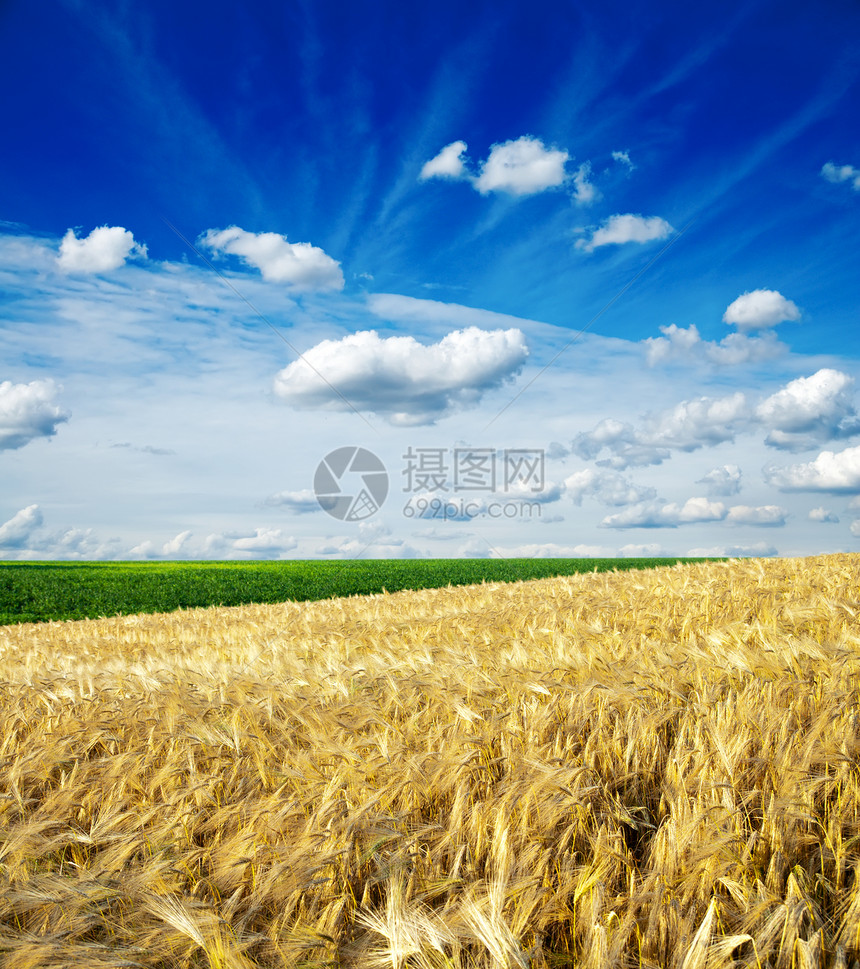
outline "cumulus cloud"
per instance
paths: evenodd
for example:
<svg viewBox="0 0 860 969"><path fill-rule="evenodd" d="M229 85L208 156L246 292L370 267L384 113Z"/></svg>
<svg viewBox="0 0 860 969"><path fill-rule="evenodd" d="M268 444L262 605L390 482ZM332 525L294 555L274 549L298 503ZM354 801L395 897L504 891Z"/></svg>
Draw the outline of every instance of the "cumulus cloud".
<svg viewBox="0 0 860 969"><path fill-rule="evenodd" d="M622 506L647 501L655 497L656 493L653 488L640 487L616 471L606 470L598 470L587 468L575 472L564 480L564 494L570 497L576 505L580 506L584 497L590 497L605 505L612 506Z"/></svg>
<svg viewBox="0 0 860 969"><path fill-rule="evenodd" d="M467 148L467 144L462 141L455 141L442 149L436 156L425 163L418 177L422 180L433 178L441 178L458 179L465 176L465 164L463 156Z"/></svg>
<svg viewBox="0 0 860 969"><path fill-rule="evenodd" d="M809 520L820 523L839 523L839 518L835 513L822 507L812 509L808 514Z"/></svg>
<svg viewBox="0 0 860 969"><path fill-rule="evenodd" d="M727 509L723 503L710 501L704 497L691 497L682 506L675 503L660 504L653 502L632 506L619 513L608 516L600 522L600 527L621 529L630 528L674 528L684 524L719 521L727 517Z"/></svg>
<svg viewBox="0 0 860 969"><path fill-rule="evenodd" d="M631 242L642 243L665 238L675 230L667 221L657 216L647 217L631 214L617 214L611 216L586 239L579 239L576 243L576 247L590 253L596 248L610 244L619 245Z"/></svg>
<svg viewBox="0 0 860 969"><path fill-rule="evenodd" d="M321 507L313 490L308 489L293 491L282 491L269 496L265 499L264 504L268 506L284 506L297 513L302 514L320 511Z"/></svg>
<svg viewBox="0 0 860 969"><path fill-rule="evenodd" d="M728 508L721 502L713 502L705 497L691 497L684 504L651 502L632 506L616 514L608 516L600 522L601 527L621 529L632 528L674 528L686 524L722 521L735 525L780 526L785 524L787 510L773 505L754 507L739 505Z"/></svg>
<svg viewBox="0 0 860 969"><path fill-rule="evenodd" d="M483 194L491 192L504 192L514 195L528 195L561 185L566 178L565 164L570 155L565 151L546 148L541 140L530 136L524 136L517 139L494 145L488 157L482 164L480 174L474 182L476 189Z"/></svg>
<svg viewBox="0 0 860 969"><path fill-rule="evenodd" d="M785 353L789 348L778 340L772 331L766 331L760 336L750 336L740 333L731 333L719 342L703 340L695 324L685 328L672 324L660 327L663 336L648 338L642 341L646 354L646 363L651 367L671 362L707 362L720 366L737 366L771 360Z"/></svg>
<svg viewBox="0 0 860 969"><path fill-rule="evenodd" d="M55 436L59 424L67 421L71 415L55 404L55 397L60 388L49 378L24 384L14 384L10 381L0 382L0 450L13 450L23 447L36 438Z"/></svg>
<svg viewBox="0 0 860 969"><path fill-rule="evenodd" d="M764 542L746 546L734 545L724 545L707 548L694 548L687 551L686 556L711 558L716 557L741 558L753 557L755 558L775 556L779 554L777 549L771 545Z"/></svg>
<svg viewBox="0 0 860 969"><path fill-rule="evenodd" d="M494 550L506 558L617 558L616 550L611 547L581 544L571 545L564 545L553 543L532 543L513 546L496 546ZM457 551L463 556L488 557L492 553L488 550L481 551L481 546L475 541Z"/></svg>
<svg viewBox="0 0 860 969"><path fill-rule="evenodd" d="M284 533L281 529L262 528L257 527L251 534L240 532L215 533L208 536L203 544L207 554L216 554L220 557L258 557L269 558L277 556L285 556L287 552L294 550L298 544L295 538Z"/></svg>
<svg viewBox="0 0 860 969"><path fill-rule="evenodd" d="M421 552L401 539L392 538L389 528L378 520L371 522L360 522L357 536L343 537L316 548L314 554L336 556L342 558L354 558L358 557L374 559L385 558L409 559L423 556Z"/></svg>
<svg viewBox="0 0 860 969"><path fill-rule="evenodd" d="M759 404L755 412L756 417L770 430L765 442L770 446L786 450L805 450L827 441L849 437L860 432L860 418L851 399L854 382L847 374L831 369L825 368L808 377L797 378Z"/></svg>
<svg viewBox="0 0 860 969"><path fill-rule="evenodd" d="M730 496L739 493L742 473L737 465L732 464L712 469L696 482L707 485L709 496Z"/></svg>
<svg viewBox="0 0 860 969"><path fill-rule="evenodd" d="M410 336L380 337L376 331L361 331L338 340L325 340L305 352L302 359L295 361L276 375L274 389L276 394L293 406L342 410L352 407L373 412L400 426L432 423L459 408L477 404L484 393L513 378L524 365L528 352L523 333L517 329L488 331L471 327L449 333L439 342L425 347Z"/></svg>
<svg viewBox="0 0 860 969"><path fill-rule="evenodd" d="M571 450L580 457L587 460L592 460L598 457L605 448L611 455L597 463L618 469L659 464L671 456L669 448L656 446L647 443L647 434L637 429L631 424L611 418L606 418L599 422L591 432L583 432L577 435L571 443Z"/></svg>
<svg viewBox="0 0 860 969"><path fill-rule="evenodd" d="M654 415L647 415L638 426L608 418L598 423L592 431L579 433L570 446L578 456L618 470L630 467L661 464L674 451L691 452L703 447L733 441L737 434L763 428L767 430L766 444L785 450L802 450L860 433L860 419L851 400L852 378L838 371L825 368L806 378L798 378L755 405L741 392L719 398L702 397L680 402L672 408Z"/></svg>
<svg viewBox="0 0 860 969"><path fill-rule="evenodd" d="M739 331L745 331L773 327L784 321L796 321L800 319L801 314L796 304L777 291L764 289L759 289L743 294L733 301L727 308L723 316L724 323L737 325Z"/></svg>
<svg viewBox="0 0 860 969"><path fill-rule="evenodd" d="M192 534L191 530L185 530L180 533L163 545L162 551L163 555L171 558L182 557L183 550L185 549L188 541Z"/></svg>
<svg viewBox="0 0 860 969"><path fill-rule="evenodd" d="M594 459L604 450L608 450L611 456L598 462L617 469L633 466L660 464L675 450L690 452L705 446L733 440L736 433L748 423L748 405L744 393L739 392L723 398L699 398L680 402L675 407L656 415L649 416L640 428L611 419L602 420L592 431L579 434L572 442L572 450L584 459Z"/></svg>
<svg viewBox="0 0 860 969"><path fill-rule="evenodd" d="M266 281L281 283L297 291L318 291L341 290L345 283L339 263L319 248L308 243L290 243L285 236L273 232L253 233L234 226L221 230L209 229L198 238L198 244L217 253L225 253L237 256L246 264L258 269Z"/></svg>
<svg viewBox="0 0 860 969"><path fill-rule="evenodd" d="M738 505L730 508L726 517L727 524L748 525L768 527L784 526L788 513L787 509L774 505L769 505L753 507L744 505Z"/></svg>
<svg viewBox="0 0 860 969"><path fill-rule="evenodd" d="M659 543L632 543L622 546L618 551L618 557L642 558L670 557L666 551Z"/></svg>
<svg viewBox="0 0 860 969"><path fill-rule="evenodd" d="M61 243L57 264L62 271L69 273L104 273L121 267L128 258L147 258L147 246L135 242L132 232L122 227L103 226L94 229L84 238L78 238L73 228L67 231Z"/></svg>
<svg viewBox="0 0 860 969"><path fill-rule="evenodd" d="M21 548L27 545L33 537L33 533L43 524L43 516L37 504L33 504L19 511L10 519L0 526L0 548Z"/></svg>
<svg viewBox="0 0 860 969"><path fill-rule="evenodd" d="M593 203L601 196L594 184L589 181L591 174L591 166L589 162L584 162L578 169L573 178L574 189L573 196L574 201L581 205L587 205Z"/></svg>
<svg viewBox="0 0 860 969"><path fill-rule="evenodd" d="M824 450L812 461L783 467L770 466L764 470L766 481L780 490L788 492L795 491L822 492L851 494L860 492L860 447L852 447L839 452Z"/></svg>
<svg viewBox="0 0 860 969"><path fill-rule="evenodd" d="M838 166L831 162L824 164L821 170L821 175L828 181L834 183L850 182L854 191L860 191L860 170L851 165L846 165Z"/></svg>

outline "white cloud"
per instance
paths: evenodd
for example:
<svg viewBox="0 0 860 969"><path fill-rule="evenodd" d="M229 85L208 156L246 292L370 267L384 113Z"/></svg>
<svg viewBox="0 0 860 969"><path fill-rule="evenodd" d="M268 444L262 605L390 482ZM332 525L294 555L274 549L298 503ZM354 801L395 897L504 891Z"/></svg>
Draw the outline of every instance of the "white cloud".
<svg viewBox="0 0 860 969"><path fill-rule="evenodd" d="M43 517L38 505L33 504L19 511L10 519L0 526L0 548L20 548L26 546L33 536L33 532L43 524Z"/></svg>
<svg viewBox="0 0 860 969"><path fill-rule="evenodd" d="M593 203L601 196L595 185L589 181L591 173L591 166L589 162L584 162L573 176L574 189L573 198L579 205L587 205Z"/></svg>
<svg viewBox="0 0 860 969"><path fill-rule="evenodd" d="M284 284L297 291L317 291L340 290L344 287L344 279L339 263L319 248L308 243L290 243L285 236L272 232L252 233L235 226L223 230L209 229L199 237L198 244L216 252L222 252L238 256L243 262L260 270L264 280Z"/></svg>
<svg viewBox="0 0 860 969"><path fill-rule="evenodd" d="M284 506L297 513L302 514L320 511L321 507L313 490L309 489L303 489L296 491L283 491L272 495L265 499L264 504L268 506Z"/></svg>
<svg viewBox="0 0 860 969"><path fill-rule="evenodd" d="M611 457L599 462L620 470L627 467L662 463L675 450L690 452L708 445L713 445L733 440L736 433L748 423L748 404L744 393L739 392L723 398L699 398L681 402L671 409L650 417L639 428L611 419L602 420L593 431L579 434L572 442L572 450L584 459L594 459L605 449L609 450Z"/></svg>
<svg viewBox="0 0 860 969"><path fill-rule="evenodd" d="M426 162L422 168L419 178L423 180L436 177L458 179L463 177L465 173L465 166L463 157L468 145L462 141L455 141L445 147L432 159Z"/></svg>
<svg viewBox="0 0 860 969"><path fill-rule="evenodd" d="M582 458L588 460L596 459L604 449L609 450L611 457L597 462L617 469L658 464L670 457L671 451L664 447L656 447L643 442L644 436L632 425L609 417L599 422L591 432L581 432L571 443L571 450Z"/></svg>
<svg viewBox="0 0 860 969"><path fill-rule="evenodd" d="M769 505L754 507L743 505L738 505L730 508L725 520L730 524L770 527L784 526L788 513L787 509L774 505Z"/></svg>
<svg viewBox="0 0 860 969"><path fill-rule="evenodd" d="M832 183L851 182L852 188L856 191L860 191L860 170L851 165L838 166L831 162L824 164L821 170L821 175L827 180Z"/></svg>
<svg viewBox="0 0 860 969"><path fill-rule="evenodd" d="M360 522L358 530L358 537L342 537L315 549L315 554L348 558L360 558L377 559L381 558L402 559L410 559L426 555L403 540L392 537L390 529L380 520Z"/></svg>
<svg viewBox="0 0 860 969"><path fill-rule="evenodd" d="M474 541L469 545L457 551L464 556L474 555L476 557L490 557L493 551L497 551L503 558L616 558L617 554L615 549L604 546L580 544L572 545L565 545L553 543L531 543L512 546L494 546L493 550L481 551L481 547L478 541Z"/></svg>
<svg viewBox="0 0 860 969"><path fill-rule="evenodd" d="M43 517L38 505L32 504L18 512L0 527L0 547L5 557L21 560L36 559L107 559L117 557L122 549L117 538L101 543L94 535L92 529L68 528L49 533L42 531Z"/></svg>
<svg viewBox="0 0 860 969"><path fill-rule="evenodd" d="M712 469L696 482L707 485L709 496L730 496L739 493L742 473L737 465L732 464Z"/></svg>
<svg viewBox="0 0 860 969"><path fill-rule="evenodd" d="M624 165L628 168L628 172L634 170L636 166L631 162L628 151L614 151L610 154L614 160Z"/></svg>
<svg viewBox="0 0 860 969"><path fill-rule="evenodd" d="M808 520L821 523L839 523L839 518L835 513L822 507L819 507L811 510L808 515Z"/></svg>
<svg viewBox="0 0 860 969"><path fill-rule="evenodd" d="M252 557L264 553L262 557L271 558L276 553L282 556L296 548L298 543L294 537L286 535L281 529L263 528L258 527L250 534L238 532L226 533L215 533L208 536L204 543L204 549L207 554L216 554L223 557Z"/></svg>
<svg viewBox="0 0 860 969"><path fill-rule="evenodd" d="M128 556L133 559L148 559L157 558L159 554L155 543L150 540L146 540L130 548Z"/></svg>
<svg viewBox="0 0 860 969"><path fill-rule="evenodd" d="M641 558L672 557L657 543L632 543L622 546L618 551L619 557Z"/></svg>
<svg viewBox="0 0 860 969"><path fill-rule="evenodd" d="M784 467L767 467L764 472L767 482L782 491L797 491L841 493L853 493L860 492L860 447L851 447L840 452L822 451L813 461Z"/></svg>
<svg viewBox="0 0 860 969"><path fill-rule="evenodd" d="M128 258L146 258L147 252L146 246L135 242L132 232L122 227L113 227L103 226L93 229L87 237L79 239L73 229L68 230L61 243L57 264L62 271L69 273L104 273L121 267Z"/></svg>
<svg viewBox="0 0 860 969"><path fill-rule="evenodd" d="M804 450L828 440L850 437L860 432L860 419L850 399L854 381L848 374L825 368L808 377L797 378L759 404L755 412L757 418L771 430L766 439L768 445L787 450Z"/></svg>
<svg viewBox="0 0 860 969"><path fill-rule="evenodd" d="M775 326L784 321L796 321L800 319L801 313L795 303L785 297L776 290L758 289L744 294L733 301L727 308L723 316L724 323L736 325L740 331L759 329Z"/></svg>
<svg viewBox="0 0 860 969"><path fill-rule="evenodd" d="M666 220L656 216L648 217L631 214L617 214L611 216L597 229L593 232L590 239L581 239L576 242L576 247L589 253L600 246L612 244L619 245L631 242L642 243L665 238L675 230Z"/></svg>
<svg viewBox="0 0 860 969"><path fill-rule="evenodd" d="M297 544L295 538L288 536L280 529L274 529L256 528L253 535L232 540L232 548L243 551L282 551L295 548Z"/></svg>
<svg viewBox="0 0 860 969"><path fill-rule="evenodd" d="M654 502L633 506L617 514L608 516L600 522L600 527L613 528L673 528L683 524L720 521L726 518L727 510L721 502L712 502L704 497L691 497L681 507L677 503L659 504Z"/></svg>
<svg viewBox="0 0 860 969"><path fill-rule="evenodd" d="M360 331L338 340L325 340L305 352L302 359L295 361L276 375L274 390L280 397L296 407L349 410L344 398L355 408L371 411L385 417L393 424L412 425L432 423L459 408L476 404L485 392L499 386L517 374L525 363L528 351L522 331L516 329L488 331L471 327L449 333L438 343L424 346L410 336L380 338L376 331Z"/></svg>
<svg viewBox="0 0 860 969"><path fill-rule="evenodd" d="M727 557L731 558L742 557L773 557L779 554L777 549L771 545L763 542L748 546L728 545L716 546L708 548L694 548L687 551L686 556L710 558L717 557Z"/></svg>
<svg viewBox="0 0 860 969"><path fill-rule="evenodd" d="M564 482L564 494L571 497L576 506L580 506L584 497L591 497L603 504L611 506L623 506L651 500L656 494L653 488L640 487L616 471L606 470L596 470L588 468L574 472Z"/></svg>
<svg viewBox="0 0 860 969"><path fill-rule="evenodd" d="M688 362L704 361L720 366L738 366L773 359L785 353L788 348L778 340L772 331L767 331L760 336L750 336L740 333L731 333L719 342L703 340L695 324L685 328L672 325L659 327L664 336L642 340L646 353L646 362L650 366L679 361Z"/></svg>
<svg viewBox="0 0 860 969"><path fill-rule="evenodd" d="M177 535L171 540L165 543L162 548L162 555L169 557L181 557L181 554L192 534L191 530L185 530Z"/></svg>
<svg viewBox="0 0 860 969"><path fill-rule="evenodd" d="M24 384L14 384L9 381L0 382L0 450L14 450L22 447L38 437L50 437L56 434L57 425L68 420L71 415L55 404L55 396L60 388L49 378Z"/></svg>
<svg viewBox="0 0 860 969"><path fill-rule="evenodd" d="M610 454L596 463L620 470L628 467L660 464L674 451L690 452L703 447L733 441L737 434L762 427L768 430L765 444L776 448L796 450L817 446L826 441L843 438L860 433L860 419L848 395L854 380L839 371L823 369L807 378L798 378L754 406L743 392L719 398L702 397L684 401L661 413L646 416L638 426L608 418L598 423L592 431L580 433L571 443L573 452L587 460L596 460L606 450Z"/></svg>
<svg viewBox="0 0 860 969"><path fill-rule="evenodd" d="M853 520L850 526L850 531L852 536L860 538L860 520Z"/></svg>
<svg viewBox="0 0 860 969"><path fill-rule="evenodd" d="M474 183L477 190L483 194L495 191L500 191L515 195L533 194L562 184L566 177L564 166L569 157L566 151L546 148L541 140L527 135L517 139L494 145L481 168L481 173Z"/></svg>
<svg viewBox="0 0 860 969"><path fill-rule="evenodd" d="M707 444L711 445L733 440L735 434L748 420L748 405L746 397L741 391L728 396L719 398L702 397L681 402L651 422L646 443L690 452Z"/></svg>

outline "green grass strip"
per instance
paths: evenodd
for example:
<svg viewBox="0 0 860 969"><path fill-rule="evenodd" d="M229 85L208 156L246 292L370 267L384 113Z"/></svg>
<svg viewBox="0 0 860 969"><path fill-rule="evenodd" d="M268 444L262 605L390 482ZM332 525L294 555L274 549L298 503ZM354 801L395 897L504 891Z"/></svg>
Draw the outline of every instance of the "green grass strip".
<svg viewBox="0 0 860 969"><path fill-rule="evenodd" d="M0 624L92 618L122 614L166 612L185 608L312 600L485 582L507 582L586 572L650 568L698 560L683 558L631 558L627 559L475 559L230 561L226 562L0 562Z"/></svg>

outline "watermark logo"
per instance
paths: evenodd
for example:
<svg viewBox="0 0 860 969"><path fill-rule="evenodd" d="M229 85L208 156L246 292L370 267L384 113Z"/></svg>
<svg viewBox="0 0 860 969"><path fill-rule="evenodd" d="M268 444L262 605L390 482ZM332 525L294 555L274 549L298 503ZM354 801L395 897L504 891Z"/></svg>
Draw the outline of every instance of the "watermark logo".
<svg viewBox="0 0 860 969"><path fill-rule="evenodd" d="M542 449L526 448L505 449L464 447L450 448L409 447L402 457L402 493L410 495L403 508L404 517L412 519L442 519L448 521L470 521L476 518L532 518L541 516L541 501L545 499L545 455ZM318 465L314 479L314 493L321 508L339 521L361 522L378 512L389 493L389 475L381 459L366 448L345 445L330 452ZM492 500L503 494L505 501Z"/></svg>
<svg viewBox="0 0 860 969"><path fill-rule="evenodd" d="M386 499L389 488L388 472L380 458L365 448L354 446L345 446L336 449L325 456L316 469L314 480L314 492L321 508L334 518L342 521L357 522L368 518L377 512Z"/></svg>

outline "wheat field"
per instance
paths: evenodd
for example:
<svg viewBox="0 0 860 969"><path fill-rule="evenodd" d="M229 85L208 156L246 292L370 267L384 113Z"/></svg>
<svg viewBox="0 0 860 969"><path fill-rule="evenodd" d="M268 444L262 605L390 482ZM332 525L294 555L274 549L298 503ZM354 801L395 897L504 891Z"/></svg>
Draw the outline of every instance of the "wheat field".
<svg viewBox="0 0 860 969"><path fill-rule="evenodd" d="M578 966L682 969L856 967L860 954L860 555L833 555L806 559L748 560L340 599L0 628L0 965L7 967L354 967L445 969Z"/></svg>

